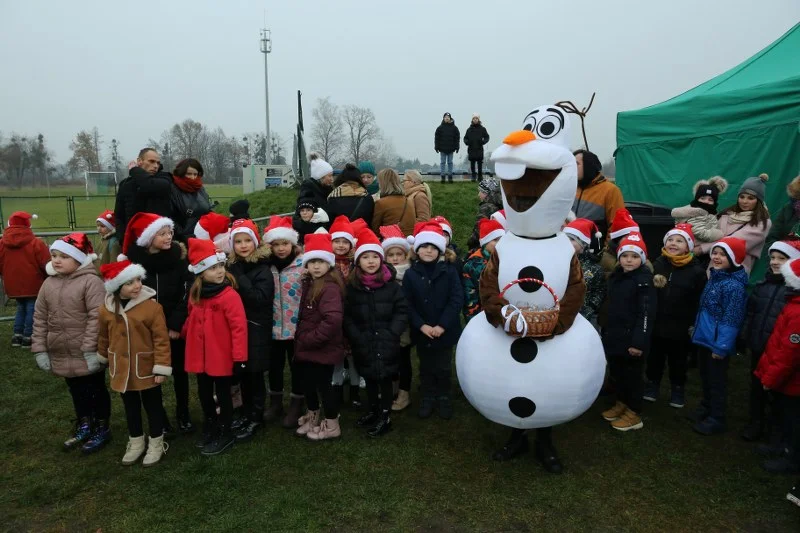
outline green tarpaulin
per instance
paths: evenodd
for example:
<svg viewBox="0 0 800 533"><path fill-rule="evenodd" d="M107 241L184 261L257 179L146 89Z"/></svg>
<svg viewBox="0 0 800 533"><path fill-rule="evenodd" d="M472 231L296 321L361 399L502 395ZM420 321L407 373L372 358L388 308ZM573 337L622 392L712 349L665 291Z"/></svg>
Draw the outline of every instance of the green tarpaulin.
<svg viewBox="0 0 800 533"><path fill-rule="evenodd" d="M800 172L800 22L779 39L757 54L734 68L672 99L643 109L619 113L617 119L616 181L627 200L653 202L674 207L687 204L692 198L690 189L696 181L716 175L723 175L732 186L720 200L721 208L735 203L739 186L747 177L766 172L770 177L767 187L767 204L773 214L787 201L785 185Z"/></svg>

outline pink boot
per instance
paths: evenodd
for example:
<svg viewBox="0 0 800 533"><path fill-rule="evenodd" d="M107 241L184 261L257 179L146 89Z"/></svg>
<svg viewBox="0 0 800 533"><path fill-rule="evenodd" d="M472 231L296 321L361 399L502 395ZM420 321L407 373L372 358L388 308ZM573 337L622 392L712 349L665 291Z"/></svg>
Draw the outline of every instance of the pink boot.
<svg viewBox="0 0 800 533"><path fill-rule="evenodd" d="M324 419L319 427L307 434L307 438L311 440L316 441L331 439L336 439L341 437L341 430L338 417L335 419Z"/></svg>
<svg viewBox="0 0 800 533"><path fill-rule="evenodd" d="M298 436L303 437L307 435L311 432L320 427L320 421L319 410L313 411L308 410L307 413L299 418L298 423L300 427L296 430L295 435Z"/></svg>

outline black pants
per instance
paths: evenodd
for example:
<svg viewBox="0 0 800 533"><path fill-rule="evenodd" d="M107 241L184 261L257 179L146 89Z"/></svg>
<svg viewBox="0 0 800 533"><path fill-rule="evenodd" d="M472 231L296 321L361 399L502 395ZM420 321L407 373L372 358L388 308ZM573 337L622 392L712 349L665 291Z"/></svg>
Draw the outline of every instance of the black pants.
<svg viewBox="0 0 800 533"><path fill-rule="evenodd" d="M541 446L552 447L552 426L550 427L545 427L536 429L536 441ZM527 434L528 430L515 428L512 428L512 432L510 440L517 440Z"/></svg>
<svg viewBox="0 0 800 533"><path fill-rule="evenodd" d="M393 386L391 377L387 377L379 380L369 379L365 378L366 389L369 402L370 411L382 410L387 411L391 409L393 398Z"/></svg>
<svg viewBox="0 0 800 533"><path fill-rule="evenodd" d="M218 377L209 375L204 373L197 374L198 395L204 415L205 419L217 419L222 426L229 427L232 421L233 407L231 393L231 384L232 380L231 376ZM218 402L220 410L219 417L216 413L216 408ZM216 391L217 402L214 401L214 394Z"/></svg>
<svg viewBox="0 0 800 533"><path fill-rule="evenodd" d="M110 395L106 386L105 379L105 372L97 372L86 376L72 377L65 378L73 401L75 412L78 418L92 418L102 420L106 420L110 418L111 404Z"/></svg>
<svg viewBox="0 0 800 533"><path fill-rule="evenodd" d="M452 347L440 348L434 348L418 346L417 351L420 363L419 368L421 387L423 394L426 398L433 398L443 396L449 396L450 392Z"/></svg>
<svg viewBox="0 0 800 533"><path fill-rule="evenodd" d="M760 360L762 353L756 353L751 353L749 409L750 420L752 423L761 424L765 422L765 414L768 403L768 392L764 390L763 386L759 378L753 374Z"/></svg>
<svg viewBox="0 0 800 533"><path fill-rule="evenodd" d="M338 394L334 393L332 380L334 365L328 365L309 362L297 362L295 368L301 375L304 386L303 392L304 392L307 406L310 411L316 411L320 409L320 395L326 419L335 419L338 417L340 408L340 400Z"/></svg>
<svg viewBox="0 0 800 533"><path fill-rule="evenodd" d="M174 387L176 403L176 415L181 419L187 419L189 416L189 377L185 369L185 342L182 338L177 340L170 340L172 373L172 378Z"/></svg>
<svg viewBox="0 0 800 533"><path fill-rule="evenodd" d="M780 395L780 402L783 407L784 411L785 424L788 435L788 443L790 451L789 459L795 464L800 465L800 396L796 396Z"/></svg>
<svg viewBox="0 0 800 533"><path fill-rule="evenodd" d="M643 356L635 357L627 355L609 356L608 359L609 372L616 388L617 400L623 403L636 413L641 413L643 400L644 384L642 375L643 365Z"/></svg>
<svg viewBox="0 0 800 533"><path fill-rule="evenodd" d="M302 380L296 368L296 364L294 361L294 339L282 340L277 340L273 339L270 350L269 371L269 388L271 393L282 393L284 388L284 371L285 363L288 357L291 376L291 393L297 396L302 396L303 392L303 385Z"/></svg>
<svg viewBox="0 0 800 533"><path fill-rule="evenodd" d="M399 370L396 378L399 382L399 390L410 391L411 389L412 374L411 351L411 345L407 346L401 346L399 350Z"/></svg>
<svg viewBox="0 0 800 533"><path fill-rule="evenodd" d="M162 390L160 385L140 391L128 391L121 394L126 416L128 430L130 437L139 437L144 435L141 411L142 405L148 417L149 431L150 437L155 438L163 435L164 423L163 417Z"/></svg>
<svg viewBox="0 0 800 533"><path fill-rule="evenodd" d="M726 415L727 393L727 377L729 362L729 358L714 359L710 350L704 347L698 347L698 367L701 379L703 392L703 404L709 411L709 415L721 422L725 421Z"/></svg>
<svg viewBox="0 0 800 533"><path fill-rule="evenodd" d="M679 340L657 337L652 338L651 350L647 358L646 376L649 381L657 383L661 382L665 362L669 367L669 374L670 384L674 386L685 386L688 365L688 355L690 344L688 336L683 336Z"/></svg>
<svg viewBox="0 0 800 533"><path fill-rule="evenodd" d="M477 178L481 180L483 176L482 171L483 164L483 160L478 160L476 161L470 160L470 167L473 180L476 178L476 165L477 167Z"/></svg>
<svg viewBox="0 0 800 533"><path fill-rule="evenodd" d="M240 384L242 396L243 407L243 411L250 420L255 420L260 421L263 417L264 406L266 398L266 387L264 377L264 372L252 371L248 371L240 375Z"/></svg>

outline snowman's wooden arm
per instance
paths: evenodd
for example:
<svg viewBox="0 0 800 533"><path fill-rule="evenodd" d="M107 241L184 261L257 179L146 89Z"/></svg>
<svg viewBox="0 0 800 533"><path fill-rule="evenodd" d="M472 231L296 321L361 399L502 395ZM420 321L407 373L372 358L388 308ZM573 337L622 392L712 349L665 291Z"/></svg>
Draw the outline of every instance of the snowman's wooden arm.
<svg viewBox="0 0 800 533"><path fill-rule="evenodd" d="M581 267L576 255L573 255L570 265L570 272L567 286L564 296L560 302L560 308L558 321L553 333L555 335L562 334L566 332L572 325L583 304L586 291L586 287Z"/></svg>

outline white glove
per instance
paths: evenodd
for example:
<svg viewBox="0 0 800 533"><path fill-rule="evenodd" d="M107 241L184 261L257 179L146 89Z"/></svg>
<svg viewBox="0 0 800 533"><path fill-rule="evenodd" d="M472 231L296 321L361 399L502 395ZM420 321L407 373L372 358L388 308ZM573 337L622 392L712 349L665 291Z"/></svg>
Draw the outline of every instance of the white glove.
<svg viewBox="0 0 800 533"><path fill-rule="evenodd" d="M35 355L35 359L37 364L40 369L46 372L51 372L51 365L48 352L41 352L36 354Z"/></svg>
<svg viewBox="0 0 800 533"><path fill-rule="evenodd" d="M85 360L87 364L88 370L91 374L105 369L104 365L99 360L97 352L89 352L83 354Z"/></svg>

